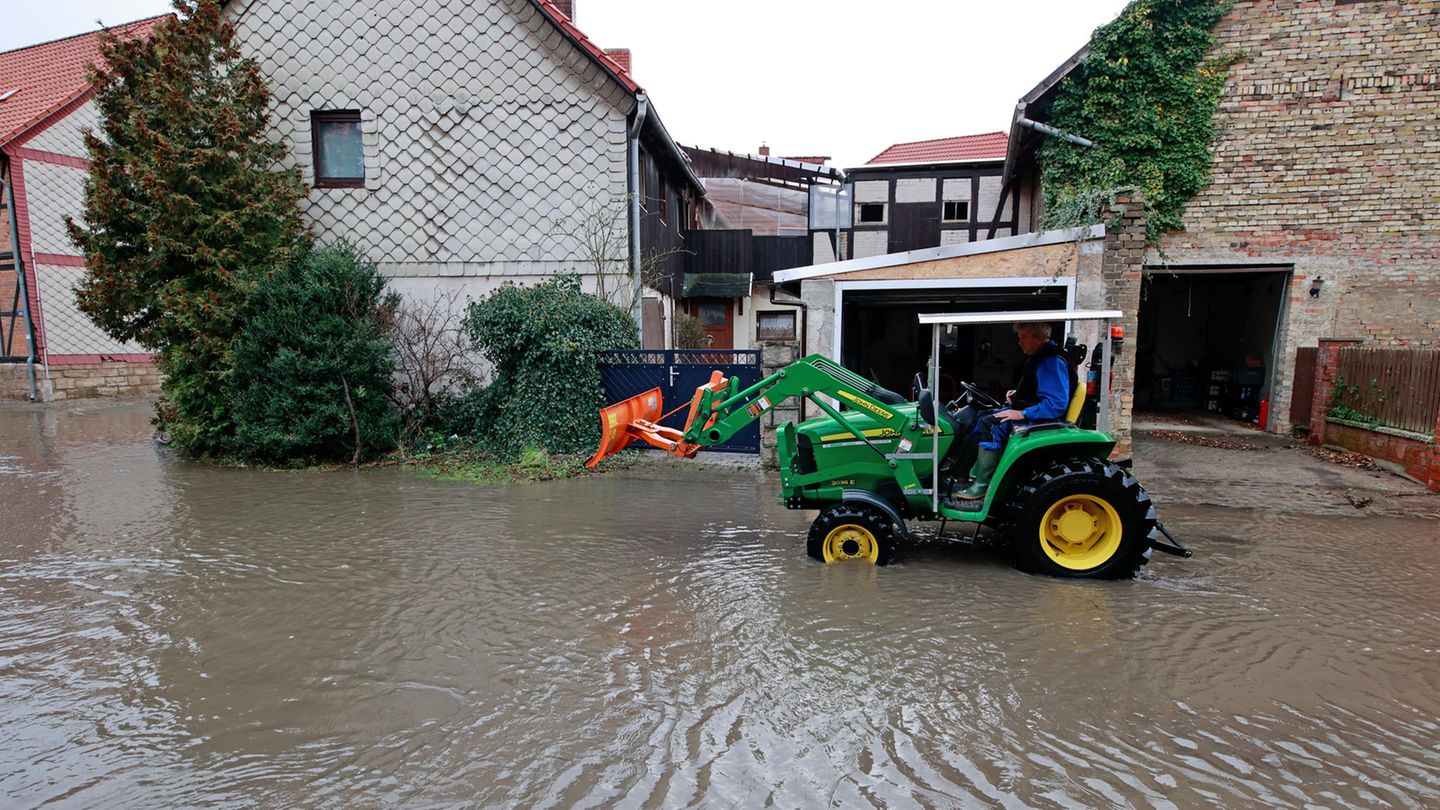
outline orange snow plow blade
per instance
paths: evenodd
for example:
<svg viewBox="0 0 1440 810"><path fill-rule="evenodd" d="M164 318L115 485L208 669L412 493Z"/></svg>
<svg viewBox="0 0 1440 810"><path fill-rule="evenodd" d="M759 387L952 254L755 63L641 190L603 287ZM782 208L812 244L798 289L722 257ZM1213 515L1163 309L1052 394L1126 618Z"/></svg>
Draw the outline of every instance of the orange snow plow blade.
<svg viewBox="0 0 1440 810"><path fill-rule="evenodd" d="M662 392L658 387L600 410L602 433L599 449L584 465L592 469L603 459L621 450L637 439L681 457L693 458L701 446L683 441L684 434L696 420L701 396L705 390L722 391L727 384L722 372L712 371L711 381L697 388L690 402L690 410L684 430L677 430L657 423L670 414L662 414Z"/></svg>

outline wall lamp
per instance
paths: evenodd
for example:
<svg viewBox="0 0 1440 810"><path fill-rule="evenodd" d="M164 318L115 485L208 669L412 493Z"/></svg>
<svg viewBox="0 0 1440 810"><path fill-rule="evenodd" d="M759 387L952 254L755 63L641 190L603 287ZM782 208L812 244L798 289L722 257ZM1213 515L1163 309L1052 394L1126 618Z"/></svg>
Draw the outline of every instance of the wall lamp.
<svg viewBox="0 0 1440 810"><path fill-rule="evenodd" d="M1309 292L1310 297L1315 298L1319 297L1321 289L1325 282L1325 280L1321 277L1318 276L1312 280Z"/></svg>

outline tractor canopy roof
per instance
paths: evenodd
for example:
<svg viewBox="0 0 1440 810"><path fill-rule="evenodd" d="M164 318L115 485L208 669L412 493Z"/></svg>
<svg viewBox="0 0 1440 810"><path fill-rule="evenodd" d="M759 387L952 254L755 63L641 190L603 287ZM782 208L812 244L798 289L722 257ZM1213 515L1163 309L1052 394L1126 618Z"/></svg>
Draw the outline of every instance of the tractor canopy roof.
<svg viewBox="0 0 1440 810"><path fill-rule="evenodd" d="M936 313L919 315L919 323L929 325L1015 323L1065 321L1094 321L1119 319L1123 317L1123 312L1116 310L1031 310L1023 311L965 313Z"/></svg>

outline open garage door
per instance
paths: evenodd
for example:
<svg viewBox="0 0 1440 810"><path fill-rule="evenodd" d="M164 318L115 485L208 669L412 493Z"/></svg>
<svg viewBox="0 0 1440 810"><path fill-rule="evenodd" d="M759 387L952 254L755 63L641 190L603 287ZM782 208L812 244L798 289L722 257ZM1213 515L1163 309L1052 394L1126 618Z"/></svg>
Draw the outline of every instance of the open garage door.
<svg viewBox="0 0 1440 810"><path fill-rule="evenodd" d="M1271 398L1276 378L1278 328L1282 318L1290 273L1289 269L1261 268L1148 269L1138 317L1135 408L1140 409L1212 413L1261 426L1261 411Z"/></svg>
<svg viewBox="0 0 1440 810"><path fill-rule="evenodd" d="M839 285L840 359L846 367L910 398L913 376L927 369L931 347L931 326L918 324L919 314L1069 309L1073 290L1068 284L985 286L909 286L857 283ZM946 401L957 395L957 380L973 381L1001 400L1014 383L1025 360L1010 325L965 325L942 337L939 394ZM1054 324L1057 343L1063 340L1063 324Z"/></svg>

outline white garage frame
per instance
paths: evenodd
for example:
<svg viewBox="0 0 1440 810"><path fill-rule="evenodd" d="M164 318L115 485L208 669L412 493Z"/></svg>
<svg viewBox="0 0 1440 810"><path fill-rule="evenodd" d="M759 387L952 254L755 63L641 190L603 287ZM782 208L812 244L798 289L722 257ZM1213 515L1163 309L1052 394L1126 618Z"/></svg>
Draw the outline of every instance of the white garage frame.
<svg viewBox="0 0 1440 810"><path fill-rule="evenodd" d="M879 290L950 289L956 290L1013 287L1036 289L1058 287L1064 287L1066 295L1066 310L1074 310L1076 279L1072 276L1055 278L1028 276L973 279L915 279L893 280L836 281L834 295L833 356L838 363L843 356L842 336L843 332L844 294L848 291L875 291ZM1068 336L1069 325L1067 321L1066 327Z"/></svg>

